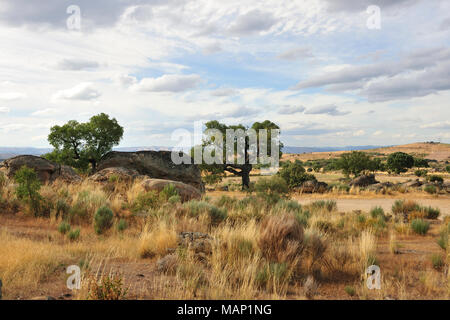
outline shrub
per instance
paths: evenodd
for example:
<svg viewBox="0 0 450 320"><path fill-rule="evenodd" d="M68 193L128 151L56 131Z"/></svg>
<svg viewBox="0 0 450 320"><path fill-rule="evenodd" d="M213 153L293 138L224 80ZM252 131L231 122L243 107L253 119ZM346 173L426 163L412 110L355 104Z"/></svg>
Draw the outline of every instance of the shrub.
<svg viewBox="0 0 450 320"><path fill-rule="evenodd" d="M173 204L180 203L181 201L181 197L178 195L173 195L169 197L167 201L169 202L167 203Z"/></svg>
<svg viewBox="0 0 450 320"><path fill-rule="evenodd" d="M58 230L61 234L65 234L70 231L71 227L67 222L61 222L58 227Z"/></svg>
<svg viewBox="0 0 450 320"><path fill-rule="evenodd" d="M151 191L139 193L136 199L132 205L132 210L135 212L139 212L146 211L150 209L155 209L159 206L160 202L159 199L158 192L154 190L151 190Z"/></svg>
<svg viewBox="0 0 450 320"><path fill-rule="evenodd" d="M164 186L163 190L161 190L160 195L161 196L163 201L167 201L170 197L179 195L177 188L172 184L168 184Z"/></svg>
<svg viewBox="0 0 450 320"><path fill-rule="evenodd" d="M117 275L113 275L111 276L102 276L99 281L92 277L88 279L87 292L87 300L121 300L125 299L129 289L123 289L123 280L121 276Z"/></svg>
<svg viewBox="0 0 450 320"><path fill-rule="evenodd" d="M377 218L381 217L384 221L385 219L385 215L384 211L382 207L375 207L371 209L370 214L372 218Z"/></svg>
<svg viewBox="0 0 450 320"><path fill-rule="evenodd" d="M336 210L337 208L337 204L335 200L317 200L319 201L315 201L310 205L312 209L318 210L325 209L330 212Z"/></svg>
<svg viewBox="0 0 450 320"><path fill-rule="evenodd" d="M441 176L437 175L431 175L427 177L427 179L429 182L441 184L445 181L444 180Z"/></svg>
<svg viewBox="0 0 450 320"><path fill-rule="evenodd" d="M192 200L185 203L184 207L188 209L188 214L193 217L199 217L202 213L206 213L211 219L211 224L216 225L223 221L227 218L227 213L225 209L219 208L207 202L203 201Z"/></svg>
<svg viewBox="0 0 450 320"><path fill-rule="evenodd" d="M450 165L447 165L446 168L446 170L449 174L450 172Z"/></svg>
<svg viewBox="0 0 450 320"><path fill-rule="evenodd" d="M440 214L440 210L438 208L426 207L422 207L422 212L423 210L425 214L427 219L436 219L438 218Z"/></svg>
<svg viewBox="0 0 450 320"><path fill-rule="evenodd" d="M106 230L110 229L113 223L113 213L111 209L105 206L104 206L100 208L99 208L95 214L94 219L94 227L95 231L97 234L101 234L105 232Z"/></svg>
<svg viewBox="0 0 450 320"><path fill-rule="evenodd" d="M448 246L449 242L449 233L447 232L441 232L440 236L437 241L437 244L444 250L446 250Z"/></svg>
<svg viewBox="0 0 450 320"><path fill-rule="evenodd" d="M64 220L66 218L70 210L70 208L66 201L63 199L59 199L56 201L55 208L55 216L57 219L60 215Z"/></svg>
<svg viewBox="0 0 450 320"><path fill-rule="evenodd" d="M278 202L275 207L275 210L282 210L286 212L290 212L295 213L300 212L302 211L302 207L297 201L291 200L282 200Z"/></svg>
<svg viewBox="0 0 450 320"><path fill-rule="evenodd" d="M413 212L420 212L421 210L420 206L415 202L413 201L395 200L393 207L392 205L392 210L393 214L403 216L404 223L405 221L406 223L409 219L409 215Z"/></svg>
<svg viewBox="0 0 450 320"><path fill-rule="evenodd" d="M18 185L16 189L16 193L18 198L27 202L29 205L34 216L38 216L40 212L40 206L42 198L39 192L41 184L34 169L31 169L23 165L15 174L14 178Z"/></svg>
<svg viewBox="0 0 450 320"><path fill-rule="evenodd" d="M72 230L68 233L68 237L70 241L75 241L79 239L80 233L80 229L78 228L73 230Z"/></svg>
<svg viewBox="0 0 450 320"><path fill-rule="evenodd" d="M344 289L346 293L350 296L354 296L356 293L356 291L354 287L350 286L346 286Z"/></svg>
<svg viewBox="0 0 450 320"><path fill-rule="evenodd" d="M281 263L286 262L291 262L299 256L303 248L302 246L304 238L303 228L293 215L278 215L274 216L267 216L262 222L260 228L260 235L258 241L258 245L262 254L268 261Z"/></svg>
<svg viewBox="0 0 450 320"><path fill-rule="evenodd" d="M316 180L315 176L311 174L306 173L304 168L300 162L296 161L294 162L290 162L282 166L279 172L279 176L286 181L289 188L299 187L305 182L309 180Z"/></svg>
<svg viewBox="0 0 450 320"><path fill-rule="evenodd" d="M430 194L436 194L437 192L437 188L433 185L427 185L424 187L424 191Z"/></svg>
<svg viewBox="0 0 450 320"><path fill-rule="evenodd" d="M445 265L444 261L442 257L442 255L438 254L433 254L431 258L432 264L435 269L439 270Z"/></svg>
<svg viewBox="0 0 450 320"><path fill-rule="evenodd" d="M124 219L120 219L117 225L117 230L120 232L122 232L128 228L128 224L126 220Z"/></svg>
<svg viewBox="0 0 450 320"><path fill-rule="evenodd" d="M414 219L411 223L411 227L414 232L420 235L424 235L428 232L430 225L430 223L422 219Z"/></svg>
<svg viewBox="0 0 450 320"><path fill-rule="evenodd" d="M427 176L428 172L427 170L422 170L424 169L420 170L421 169L417 170L413 173L418 177L423 177Z"/></svg>
<svg viewBox="0 0 450 320"><path fill-rule="evenodd" d="M276 203L282 198L286 198L289 192L288 186L285 180L278 176L274 176L270 178L261 178L256 182L255 186L255 190L261 198L263 198L270 206Z"/></svg>

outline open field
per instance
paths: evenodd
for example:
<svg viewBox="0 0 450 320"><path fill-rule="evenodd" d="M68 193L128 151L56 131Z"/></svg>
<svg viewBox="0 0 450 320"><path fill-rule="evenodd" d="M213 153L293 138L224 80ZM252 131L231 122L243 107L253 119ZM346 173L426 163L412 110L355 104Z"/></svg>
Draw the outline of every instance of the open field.
<svg viewBox="0 0 450 320"><path fill-rule="evenodd" d="M440 143L414 143L405 145L382 148L365 150L365 152L379 156L384 155L388 155L395 152L404 152L416 156L439 161L450 161L450 144ZM286 161L288 160L292 161L296 159L304 161L311 160L337 158L342 154L350 151L336 151L334 152L317 152L301 154L287 154L283 155L282 160Z"/></svg>
<svg viewBox="0 0 450 320"><path fill-rule="evenodd" d="M423 192L394 193L390 195L336 194L288 194L290 200L281 198L275 201L263 194L250 194L238 191L208 191L202 200L181 203L153 193L146 193L137 182L130 184L98 185L85 182L78 185L57 184L53 186L46 185L40 193L47 199L60 204L62 200L77 211L69 210L66 218L56 217L53 209L48 217L32 217L26 205L18 204L14 194L14 185L8 184L4 187L0 216L0 277L3 282L3 299L44 299L49 296L61 299L98 299L98 284L101 279L118 280L113 287L128 299L396 299L450 299L450 277L448 269L448 252L437 243L448 232L450 195L429 195ZM393 212L392 206L396 199L414 200L417 208L410 212L411 216L422 217L429 228L423 236L414 232L411 225L412 217L407 221ZM95 233L92 220L98 208L105 205L114 211L113 227L100 235ZM375 263L381 267L381 290L369 290L366 286L365 267ZM76 291L68 290L66 268L70 265L79 265L82 271L82 288ZM206 236L184 246L178 236L184 232L198 232ZM72 240L60 231L62 221L70 222L71 230L80 229L80 236ZM439 208L440 214L438 218L430 216L417 205ZM128 227L119 231L119 221L126 221ZM376 206L382 207L381 213L369 213ZM327 202L316 202L325 199L333 199Z"/></svg>

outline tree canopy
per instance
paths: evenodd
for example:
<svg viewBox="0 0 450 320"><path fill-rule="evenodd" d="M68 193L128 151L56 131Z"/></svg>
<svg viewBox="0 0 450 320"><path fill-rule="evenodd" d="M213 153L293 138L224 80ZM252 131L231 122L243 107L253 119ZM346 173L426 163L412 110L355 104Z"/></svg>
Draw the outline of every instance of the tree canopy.
<svg viewBox="0 0 450 320"><path fill-rule="evenodd" d="M408 168L412 168L414 165L414 157L408 154L401 152L396 152L391 154L390 154L387 159L387 168L398 174L402 172L406 172Z"/></svg>
<svg viewBox="0 0 450 320"><path fill-rule="evenodd" d="M211 152L211 156L221 158L222 163L207 164L203 161L199 166L201 170L207 174L207 181L219 182L227 171L242 178L242 188L248 188L250 183L249 176L253 166L251 159L252 151L260 155L259 144L259 140L264 137L260 135L259 130L263 129L267 129L267 155L271 156L271 129L279 129L279 126L268 120L261 122L256 122L249 128L241 124L235 125L226 125L216 120L205 123L205 133L210 129L216 129L222 134L222 141L218 141L213 137L209 139L204 139L201 146L203 155L207 152L210 147L221 145L223 149L222 155L216 155L214 151ZM233 143L233 150L229 150L231 146L226 144L226 135L228 129L245 131L251 129L256 130L256 149L253 150L248 135L239 136L235 135ZM239 154L237 147L239 144L244 145L244 153L242 157L238 162ZM233 154L233 160L231 164L227 157L229 153ZM281 158L281 149L283 145L280 141L279 156ZM196 152L192 149L192 153Z"/></svg>
<svg viewBox="0 0 450 320"><path fill-rule="evenodd" d="M366 171L375 171L381 168L381 159L372 159L367 153L358 151L353 151L351 152L342 154L340 158L337 160L336 167L341 170L342 170L345 175L352 175L357 176Z"/></svg>
<svg viewBox="0 0 450 320"><path fill-rule="evenodd" d="M112 150L113 146L118 145L123 135L124 131L115 118L110 119L108 115L101 113L90 118L89 122L81 123L75 120L71 120L62 126L57 125L52 127L48 139L49 143L54 147L53 151L45 156L48 159L63 164L69 165L83 170L87 170L90 164L93 171L95 171L99 160L103 155Z"/></svg>

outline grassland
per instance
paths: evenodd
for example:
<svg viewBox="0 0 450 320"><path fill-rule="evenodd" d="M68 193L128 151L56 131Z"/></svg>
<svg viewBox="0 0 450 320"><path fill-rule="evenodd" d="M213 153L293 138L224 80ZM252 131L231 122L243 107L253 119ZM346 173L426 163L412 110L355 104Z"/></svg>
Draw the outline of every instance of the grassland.
<svg viewBox="0 0 450 320"><path fill-rule="evenodd" d="M270 197L265 193L246 193L239 191L208 191L202 199L183 203L175 196L145 192L138 181L131 183L117 182L98 185L88 182L69 185L60 182L42 187L40 193L45 201L45 216L34 217L28 205L16 198L14 181L6 180L1 187L0 221L0 278L3 282L3 299L26 299L49 296L63 299L271 299L446 299L450 297L449 249L448 240L449 227L448 209L433 210L427 206L450 201L449 194L430 195L419 190L393 191L380 197L376 193L357 190L343 194L336 192L308 195L293 192ZM102 206L110 207L114 215L111 228L101 234L96 233L93 226L94 213ZM210 236L199 249L181 245L178 236L181 232L198 232ZM381 290L369 290L366 285L365 268L373 263L381 267ZM82 288L73 292L66 287L68 265L79 265L82 271ZM352 198L371 200L367 210L355 209L349 210L338 201ZM69 224L71 230L80 229L79 237L70 238L61 228L62 221ZM394 203L397 198L406 200L380 209L376 206L387 199ZM415 220L419 220L428 228L424 234L417 233ZM318 175L319 180L338 180L339 174Z"/></svg>

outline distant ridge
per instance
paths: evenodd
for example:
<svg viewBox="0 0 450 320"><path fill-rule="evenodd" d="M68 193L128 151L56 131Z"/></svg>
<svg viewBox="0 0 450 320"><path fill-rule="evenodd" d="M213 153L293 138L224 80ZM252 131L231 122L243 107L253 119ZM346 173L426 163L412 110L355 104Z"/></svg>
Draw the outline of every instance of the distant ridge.
<svg viewBox="0 0 450 320"><path fill-rule="evenodd" d="M381 148L381 146L355 146L333 147L301 147L285 146L283 149L283 153L295 154L299 154L315 152L328 152L339 151L362 150L366 150L370 149ZM7 159L19 155L34 155L39 156L52 151L51 148L18 147L17 147L0 147L0 160ZM143 146L139 147L121 147L113 148L114 151L130 152L151 150L154 151L170 151L174 147L156 146Z"/></svg>

